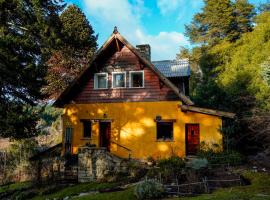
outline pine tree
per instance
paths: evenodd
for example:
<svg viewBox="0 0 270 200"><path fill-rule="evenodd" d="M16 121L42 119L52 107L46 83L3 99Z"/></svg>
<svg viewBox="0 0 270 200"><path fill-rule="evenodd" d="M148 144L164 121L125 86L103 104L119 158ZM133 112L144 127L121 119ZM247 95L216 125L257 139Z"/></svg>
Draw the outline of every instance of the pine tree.
<svg viewBox="0 0 270 200"><path fill-rule="evenodd" d="M226 39L230 41L234 41L240 38L241 34L248 32L252 30L252 21L255 14L253 5L249 4L246 0L236 0L234 3L230 0L205 0L205 5L201 13L195 15L191 24L186 26L186 35L190 38L191 42L196 43L202 43L210 45L216 45L220 40Z"/></svg>
<svg viewBox="0 0 270 200"><path fill-rule="evenodd" d="M88 21L86 17L79 8L74 5L70 5L60 16L62 27L62 43L47 62L49 67L46 78L47 84L43 89L43 92L50 98L58 96L60 92L64 90L75 77L84 69L89 65L97 48L97 37L94 33L92 27Z"/></svg>
<svg viewBox="0 0 270 200"><path fill-rule="evenodd" d="M61 0L57 1L53 0L32 0L28 1L16 0L8 0L4 1L0 1L0 22L1 26L0 31L0 117L0 137L11 137L18 138L29 137L37 133L35 128L38 117L38 113L31 108L37 103L37 100L41 98L40 89L44 82L44 76L46 72L45 62L48 58L54 46L57 46L60 27L59 26L59 14L65 6Z"/></svg>

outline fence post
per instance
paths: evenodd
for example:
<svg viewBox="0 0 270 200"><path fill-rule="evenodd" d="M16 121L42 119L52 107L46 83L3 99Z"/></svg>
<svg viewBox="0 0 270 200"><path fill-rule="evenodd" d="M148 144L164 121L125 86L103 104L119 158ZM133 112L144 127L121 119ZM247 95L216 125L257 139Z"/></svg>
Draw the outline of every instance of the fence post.
<svg viewBox="0 0 270 200"><path fill-rule="evenodd" d="M208 184L207 177L204 177L203 180L204 187L205 193L209 193L209 189Z"/></svg>

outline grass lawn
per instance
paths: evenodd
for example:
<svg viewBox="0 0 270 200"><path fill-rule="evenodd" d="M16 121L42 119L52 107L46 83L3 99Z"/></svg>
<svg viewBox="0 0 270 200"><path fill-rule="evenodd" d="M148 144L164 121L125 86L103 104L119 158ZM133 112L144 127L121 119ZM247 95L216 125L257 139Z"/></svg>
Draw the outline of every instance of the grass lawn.
<svg viewBox="0 0 270 200"><path fill-rule="evenodd" d="M29 182L23 182L19 183L15 183L7 185L1 186L0 187L0 193L7 192L9 192L19 190L26 189L30 187L31 187L32 184Z"/></svg>
<svg viewBox="0 0 270 200"><path fill-rule="evenodd" d="M78 184L61 189L51 194L45 195L40 195L33 198L33 200L39 200L52 199L56 198L57 199L61 199L67 196L72 196L77 195L80 193L92 191L109 188L117 186L117 184L115 183L81 183L83 184Z"/></svg>
<svg viewBox="0 0 270 200"><path fill-rule="evenodd" d="M251 185L228 188L220 189L210 194L201 195L196 197L182 198L177 198L177 200L210 200L208 199L217 200L270 200L270 174L265 173L245 172L243 175L251 181Z"/></svg>
<svg viewBox="0 0 270 200"><path fill-rule="evenodd" d="M137 200L135 196L134 195L133 190L134 192L134 187L132 187L123 191L114 192L108 193L101 193L93 195L88 195L80 197L74 198L74 200Z"/></svg>
<svg viewBox="0 0 270 200"><path fill-rule="evenodd" d="M173 200L210 200L208 199L218 200L270 200L270 174L264 173L246 172L242 174L251 181L251 185L220 189L216 191L211 194L206 194L195 197L173 198ZM84 184L78 184L70 186L64 188L46 195L43 194L42 189L40 191L40 195L33 198L34 200L57 199L62 199L67 196L75 196L81 193L86 192L95 191L114 187L118 185L117 183L86 183ZM136 199L133 192L135 187L131 187L123 191L101 193L85 195L85 196L71 198L77 200L134 200ZM0 193L4 191L10 190L14 190L30 186L30 183L17 183L19 184L14 184L7 186L0 187Z"/></svg>

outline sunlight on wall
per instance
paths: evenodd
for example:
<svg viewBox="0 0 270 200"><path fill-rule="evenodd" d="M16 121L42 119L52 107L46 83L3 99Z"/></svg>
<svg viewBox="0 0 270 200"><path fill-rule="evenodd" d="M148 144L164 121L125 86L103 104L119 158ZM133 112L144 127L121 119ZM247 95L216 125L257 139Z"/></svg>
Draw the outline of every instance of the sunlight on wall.
<svg viewBox="0 0 270 200"><path fill-rule="evenodd" d="M203 114L191 112L187 112L185 113L180 110L178 101L161 101L157 102L135 102L113 103L79 104L71 104L66 107L63 119L63 125L66 126L69 120L74 129L73 144L74 153L76 153L79 146L82 146L88 143L99 145L99 120L92 124L92 136L90 140L83 139L83 129L79 119L93 119L97 120L108 119L112 120L111 127L111 141L117 142L119 144L132 150L132 157L137 158L145 158L152 156L156 158L161 157L167 157L173 154L181 156L185 156L185 123L196 123L200 124L200 141L215 143L220 143L222 139L222 136L219 131L221 124L221 120L219 117ZM172 119L176 120L173 126L174 131L173 142L157 142L156 135L156 123L154 120L156 116L160 116L164 119ZM127 151L113 144L111 146L111 151L115 154L122 157L127 157L128 155ZM104 118L104 113L106 113L106 118Z"/></svg>

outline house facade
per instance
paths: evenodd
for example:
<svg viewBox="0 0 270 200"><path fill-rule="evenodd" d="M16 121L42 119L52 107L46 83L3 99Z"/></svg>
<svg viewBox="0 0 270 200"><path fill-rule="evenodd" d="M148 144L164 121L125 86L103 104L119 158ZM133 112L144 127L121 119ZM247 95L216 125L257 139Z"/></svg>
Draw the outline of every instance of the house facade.
<svg viewBox="0 0 270 200"><path fill-rule="evenodd" d="M212 144L222 144L222 136L220 132L223 117L235 117L232 113L196 107L188 96L188 81L190 74L189 64L187 60L175 61L159 61L151 62L151 53L149 45L140 45L135 48L115 29L110 37L98 51L90 66L58 97L54 104L57 107L65 108L62 116L63 124L63 153L69 152L73 154L78 153L78 148L88 145L94 145L98 147L104 147L113 154L125 158L145 159L149 157L158 158L166 157L173 155L183 156L196 154L201 142Z"/></svg>

